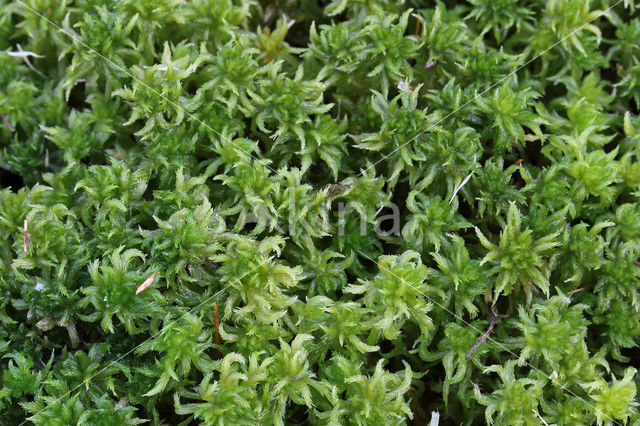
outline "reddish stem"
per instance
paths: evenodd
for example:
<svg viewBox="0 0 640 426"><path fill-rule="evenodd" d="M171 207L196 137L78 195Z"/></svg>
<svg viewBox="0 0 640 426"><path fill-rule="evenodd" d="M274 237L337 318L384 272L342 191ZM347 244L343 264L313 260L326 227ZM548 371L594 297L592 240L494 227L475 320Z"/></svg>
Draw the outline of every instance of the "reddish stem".
<svg viewBox="0 0 640 426"><path fill-rule="evenodd" d="M217 345L221 343L221 338L220 334L218 330L220 324L217 303L214 303L214 326L216 329L214 333L214 341Z"/></svg>
<svg viewBox="0 0 640 426"><path fill-rule="evenodd" d="M418 15L416 16L416 20L415 35L418 36L419 34L419 32L422 20L420 15Z"/></svg>

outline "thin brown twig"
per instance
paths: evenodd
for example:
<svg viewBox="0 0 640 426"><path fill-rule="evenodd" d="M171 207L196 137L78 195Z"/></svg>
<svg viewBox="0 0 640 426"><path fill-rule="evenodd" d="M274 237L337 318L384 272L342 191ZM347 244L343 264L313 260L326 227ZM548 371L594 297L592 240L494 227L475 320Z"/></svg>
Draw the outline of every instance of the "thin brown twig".
<svg viewBox="0 0 640 426"><path fill-rule="evenodd" d="M581 291L585 289L583 288L577 288L579 289L575 289L571 291L567 292L567 295L573 294Z"/></svg>
<svg viewBox="0 0 640 426"><path fill-rule="evenodd" d="M422 20L422 19L421 15L417 14L415 14L416 20L415 35L418 36Z"/></svg>
<svg viewBox="0 0 640 426"><path fill-rule="evenodd" d="M493 296L489 300L488 305L490 310L489 325L488 329L485 332L476 342L467 353L465 358L468 362L472 355L478 347L484 343L493 331L497 322L498 318L498 314L493 303Z"/></svg>
<svg viewBox="0 0 640 426"><path fill-rule="evenodd" d="M221 337L219 331L219 326L220 324L217 303L213 303L214 309L214 324L215 328L214 335L214 341L217 345L221 343Z"/></svg>

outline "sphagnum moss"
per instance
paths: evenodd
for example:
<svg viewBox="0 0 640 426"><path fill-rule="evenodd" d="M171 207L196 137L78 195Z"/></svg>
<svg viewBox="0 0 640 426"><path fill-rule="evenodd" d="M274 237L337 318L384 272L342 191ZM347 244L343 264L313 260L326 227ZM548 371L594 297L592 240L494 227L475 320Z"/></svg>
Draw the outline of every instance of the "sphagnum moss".
<svg viewBox="0 0 640 426"><path fill-rule="evenodd" d="M0 2L0 388L0 423L9 425L234 424L437 424L638 424L637 373L640 330L640 95L640 18L634 0L472 1L357 1L127 0L115 2L84 0L11 0Z"/></svg>

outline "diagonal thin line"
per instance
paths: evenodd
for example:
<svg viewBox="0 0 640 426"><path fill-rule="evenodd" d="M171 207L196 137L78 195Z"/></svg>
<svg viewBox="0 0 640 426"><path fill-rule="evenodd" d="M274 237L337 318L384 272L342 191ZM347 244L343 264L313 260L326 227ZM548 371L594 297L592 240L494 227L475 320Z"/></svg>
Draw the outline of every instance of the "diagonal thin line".
<svg viewBox="0 0 640 426"><path fill-rule="evenodd" d="M481 92L476 94L472 98L425 129L412 138L407 141L369 166L360 173L362 175L369 170L399 150L430 130L449 117L476 100L498 85L510 78L520 70L528 65L576 33L595 20L601 17L609 11L621 3L626 0L620 0L614 4L597 16L587 21L567 35L522 65L516 68L504 77Z"/></svg>
<svg viewBox="0 0 640 426"><path fill-rule="evenodd" d="M127 68L115 63L87 44L79 37L69 32L62 28L42 14L32 8L21 0L15 0L20 4L57 29L90 51L98 56L106 62L138 82L177 109L181 111L187 116L205 127L216 134L222 139L230 143L238 149L256 160L261 158L256 156L231 140L202 120L192 112L185 110L182 106L171 100L142 80L131 73ZM265 163L265 166L277 175L277 171Z"/></svg>
<svg viewBox="0 0 640 426"><path fill-rule="evenodd" d="M359 176L362 176L368 171L387 158L433 128L440 123L492 89L514 75L520 70L528 65L570 37L577 32L621 3L626 0L619 0L608 8L601 14L587 21L567 35L522 65L516 68L507 75L478 94L474 95L472 98L425 129L409 140L364 169L360 171ZM135 76L127 69L115 63L85 43L78 37L62 28L46 17L26 4L21 0L15 0L22 5L54 27L82 45L105 61L123 72L149 89L158 96L166 101L176 108L182 111L188 117L193 119L218 135L218 136L227 141L256 160L260 159L214 129L191 112L187 111L181 106L175 102L167 98L155 89L142 80ZM277 174L277 171L268 165L264 165L273 172Z"/></svg>
<svg viewBox="0 0 640 426"><path fill-rule="evenodd" d="M513 76L520 70L528 65L570 37L574 34L618 5L625 0L620 0L608 8L601 14L589 20L573 31L522 65L518 67L501 79L470 99L466 102L434 123L424 130L374 163L370 165L360 173L363 174L402 148L433 128L440 123L495 87ZM432 298L428 296L413 286L410 286L416 291L430 301L434 303L447 312L481 335L485 333L469 323L441 304ZM597 412L597 407L588 401L576 394L566 387L568 385L561 385L560 388L581 400ZM487 340L493 342L510 354L519 359L520 357L504 345L494 339L489 335ZM377 261L372 259L362 251L358 250L359 253L371 261L377 264L379 268L383 268ZM532 369L547 376L544 372L534 366L529 362L525 360L525 363ZM386 270L400 280L401 278L387 268L384 268ZM616 424L621 424L607 414L602 412Z"/></svg>
<svg viewBox="0 0 640 426"><path fill-rule="evenodd" d="M58 30L62 32L88 49L110 64L119 69L135 80L139 82L175 107L183 111L188 116L206 127L242 151L248 154L258 161L260 159L238 145L204 122L192 113L187 111L175 102L165 97L155 89L131 73L125 68L116 64L89 46L80 39L57 25L46 17L20 0L15 0L19 3L44 20ZM203 305L225 291L227 287L225 287L196 306L192 308L170 323L119 357L108 364L89 378L89 381L105 370L133 352L148 341L156 337L167 327L169 327L182 319L187 313L194 312ZM81 387L86 383L83 382L54 400L50 405L58 402L62 399ZM269 260L268 259L241 276L238 280L251 273L266 264ZM46 407L31 415L30 418L35 416L48 408ZM274 169L266 165L272 172L277 173ZM19 426L23 425L29 419L25 419Z"/></svg>
<svg viewBox="0 0 640 426"><path fill-rule="evenodd" d="M166 325L164 325L155 333L116 359L112 361L103 368L78 385L59 397L42 409L31 415L17 426L21 426L31 419L44 411L53 404L55 404L81 387L98 375L119 361L128 356L145 343L153 339L170 327L181 320L185 316L190 313L193 313L208 302L221 294L229 288L226 286L194 307L188 310L177 318ZM239 281L246 276L268 263L270 259L269 258L238 278L235 280Z"/></svg>
<svg viewBox="0 0 640 426"><path fill-rule="evenodd" d="M445 311L452 315L455 318L460 320L467 326L482 335L484 332L462 318L434 299L430 297L394 273L394 272L383 266L378 262L360 250L358 250L359 253L369 260L375 263L379 269L383 269L402 281L431 302L437 305ZM564 385L559 388L578 398L596 411L598 411L596 406L573 392ZM490 336L486 339L493 342L508 353L519 359L520 357L503 344ZM524 363L537 372L543 374L543 376L548 376L550 375L535 367L529 362L525 360ZM607 414L602 412L616 424L622 426L621 424Z"/></svg>
<svg viewBox="0 0 640 426"><path fill-rule="evenodd" d="M82 45L105 61L140 83L189 117L193 119L256 160L260 159L242 148L203 121L194 114L186 110L175 102L167 98L155 89L131 73L125 68L115 63L85 43L78 37L65 30L37 11L32 8L21 0L15 0L20 4L54 27ZM537 55L479 94L477 94L465 103L436 122L394 150L360 172L360 176L423 134L429 131L435 126L496 86L512 76L520 70L531 63L602 15L599 15L588 21L564 37L542 52ZM157 336L162 329L112 362L89 378L90 380L118 361L130 354L143 344ZM213 298L224 292L226 287L217 292L169 324L172 325L183 318L187 313L194 311ZM428 299L456 317L475 330L481 333L482 332L459 317L436 301L414 288L418 292ZM53 403L57 402L82 386L82 383L58 398ZM582 400L594 409L596 407L563 386L561 388ZM488 339L499 345L512 355L517 355L501 344L490 337ZM266 261L237 279L242 278L268 262ZM618 2L606 9L604 13L612 9L625 0L619 0ZM359 250L359 253L380 266L381 265ZM531 368L543 374L543 372L525 361ZM278 173L268 165L264 165L273 172ZM43 409L32 415L32 417L40 413ZM613 419L615 424L620 424ZM24 420L20 425L28 421Z"/></svg>

